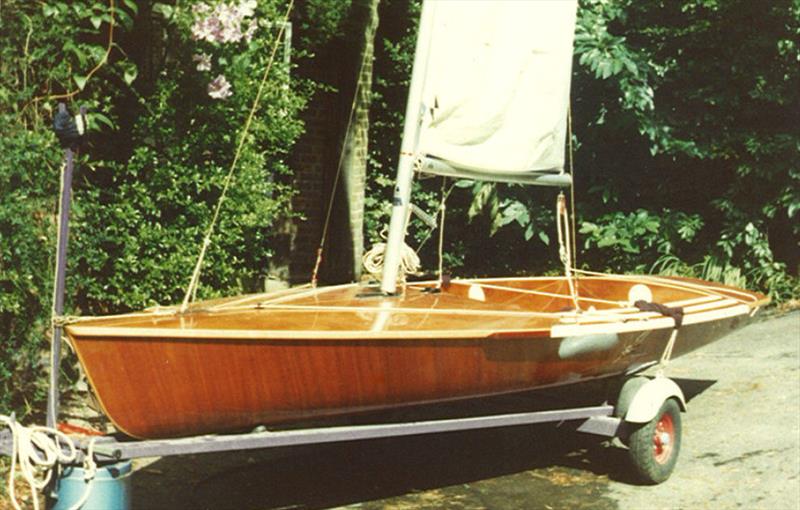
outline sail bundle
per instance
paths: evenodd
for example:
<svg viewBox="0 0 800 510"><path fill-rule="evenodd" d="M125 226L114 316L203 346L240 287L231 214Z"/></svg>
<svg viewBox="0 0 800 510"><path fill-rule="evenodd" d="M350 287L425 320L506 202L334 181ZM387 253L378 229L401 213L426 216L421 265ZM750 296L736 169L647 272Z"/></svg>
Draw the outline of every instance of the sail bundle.
<svg viewBox="0 0 800 510"><path fill-rule="evenodd" d="M425 172L486 180L556 184L553 174L563 173L567 117L577 2L570 0L519 1L515 0L476 0L467 2L432 1L432 27L422 89L423 119L418 152L426 155L421 170Z"/></svg>

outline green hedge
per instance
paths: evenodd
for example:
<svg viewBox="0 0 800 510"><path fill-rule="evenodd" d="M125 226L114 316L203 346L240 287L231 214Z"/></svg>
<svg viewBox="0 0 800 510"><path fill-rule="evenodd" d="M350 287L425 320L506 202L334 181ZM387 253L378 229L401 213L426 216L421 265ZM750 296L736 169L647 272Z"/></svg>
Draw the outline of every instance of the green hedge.
<svg viewBox="0 0 800 510"><path fill-rule="evenodd" d="M152 3L116 2L113 47L105 60L111 15L107 1L88 1L35 3L12 0L3 4L0 50L0 301L0 413L41 411L47 360L56 211L62 153L49 129L52 112L59 101L68 101L72 110L87 104L90 114L90 130L78 160L74 183L68 268L66 313L88 315L120 312L181 301L239 141L239 134L252 105L285 12L285 3L278 0L219 2L205 8L203 2ZM291 78L280 51L248 136L205 263L198 297L262 290L280 234L291 217L292 180L287 155L304 128L299 116L313 85ZM223 40L195 37L205 20L213 16L238 20ZM231 93L212 94L222 75ZM67 359L65 391L76 375Z"/></svg>

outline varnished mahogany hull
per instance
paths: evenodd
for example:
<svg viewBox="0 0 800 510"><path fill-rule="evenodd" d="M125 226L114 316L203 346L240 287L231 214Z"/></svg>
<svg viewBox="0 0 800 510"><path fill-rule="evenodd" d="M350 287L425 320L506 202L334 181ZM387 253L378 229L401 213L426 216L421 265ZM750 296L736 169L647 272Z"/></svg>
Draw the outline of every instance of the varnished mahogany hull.
<svg viewBox="0 0 800 510"><path fill-rule="evenodd" d="M353 317L342 312L340 330L336 335L306 338L295 329L281 337L272 330L258 338L238 338L229 334L216 336L206 331L200 338L160 335L151 329L140 336L130 327L120 337L80 327L69 327L71 339L102 408L121 431L138 438L162 438L247 429L262 424L276 424L379 409L507 393L552 385L561 385L631 371L659 359L672 331L671 327L617 333L613 345L576 351L563 348L566 338L552 338L547 328L518 328L469 334L469 330L449 337L427 337L425 328L410 328L407 339L398 330L389 336L348 334L348 321ZM681 355L719 338L742 323L746 314L689 324L680 329L673 356ZM296 320L308 319L307 327L320 320L316 313L303 314L302 310L296 312Z"/></svg>

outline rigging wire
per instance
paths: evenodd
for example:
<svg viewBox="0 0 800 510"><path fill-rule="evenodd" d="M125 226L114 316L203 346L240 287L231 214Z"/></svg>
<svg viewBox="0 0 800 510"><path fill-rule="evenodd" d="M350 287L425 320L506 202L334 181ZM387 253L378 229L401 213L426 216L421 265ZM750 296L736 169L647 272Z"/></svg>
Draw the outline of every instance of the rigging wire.
<svg viewBox="0 0 800 510"><path fill-rule="evenodd" d="M319 244L316 253L316 258L310 281L312 287L316 287L318 282L318 277L319 271L322 261L324 249L328 234L336 192L342 171L346 147L351 135L351 128L359 96L362 91L362 82L361 77L365 68L368 52L364 51L362 57L356 79L356 83L345 129L345 135L342 142L337 168L332 185L325 218Z"/></svg>
<svg viewBox="0 0 800 510"><path fill-rule="evenodd" d="M565 277L569 287L570 295L576 310L580 310L579 299L574 279L574 273L571 261L573 257L570 240L572 235L570 225L569 213L567 211L565 194L561 191L557 198L556 210L557 214L556 220L557 224L557 231L559 246L559 253L560 259L564 265Z"/></svg>
<svg viewBox="0 0 800 510"><path fill-rule="evenodd" d="M445 216L446 211L445 196L445 189L447 180L447 176L443 176L441 186L441 199L439 211L440 217L438 251L438 287L441 289L444 283L443 263L444 253L443 255L444 238Z"/></svg>
<svg viewBox="0 0 800 510"><path fill-rule="evenodd" d="M243 149L251 124L259 105L268 78L275 59L276 54L295 0L290 0L284 18L276 35L272 50L267 65L260 82L257 92L245 123L242 129L235 154L229 170L224 182L222 191L215 207L214 214L206 232L198 258L183 301L180 310L180 314L185 312L190 302L194 301L199 283L203 261L209 245L219 216L220 211L233 178L235 170Z"/></svg>
<svg viewBox="0 0 800 510"><path fill-rule="evenodd" d="M415 252L419 253L431 237L435 227L429 229L427 233L418 246ZM441 204L444 204L449 197L451 193L455 187L456 182L452 182L442 196L441 200ZM445 206L440 205L440 209Z"/></svg>

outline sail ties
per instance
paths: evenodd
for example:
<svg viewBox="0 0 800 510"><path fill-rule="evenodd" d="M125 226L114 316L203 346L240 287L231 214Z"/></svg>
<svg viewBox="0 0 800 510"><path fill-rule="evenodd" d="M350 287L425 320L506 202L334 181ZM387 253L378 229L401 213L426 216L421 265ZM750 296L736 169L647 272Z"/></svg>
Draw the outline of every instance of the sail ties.
<svg viewBox="0 0 800 510"><path fill-rule="evenodd" d="M571 224L567 207L565 195L562 191L558 196L557 201L557 216L556 220L559 246L559 253L560 259L564 266L565 275L569 288L570 294L575 310L580 310L577 292L577 283L575 280L575 276L573 264L572 237Z"/></svg>

